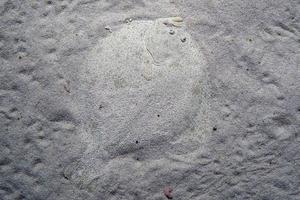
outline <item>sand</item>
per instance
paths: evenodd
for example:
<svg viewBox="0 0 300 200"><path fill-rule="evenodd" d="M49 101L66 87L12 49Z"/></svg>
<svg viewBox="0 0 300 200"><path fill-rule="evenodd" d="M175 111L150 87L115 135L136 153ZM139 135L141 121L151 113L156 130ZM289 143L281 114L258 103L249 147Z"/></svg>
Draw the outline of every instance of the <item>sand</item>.
<svg viewBox="0 0 300 200"><path fill-rule="evenodd" d="M219 0L128 0L124 1L110 0L90 0L30 1L2 0L0 7L0 199L99 200L151 200L178 199L213 200L218 199L297 200L300 194L300 137L300 2L296 0L233 0L229 1Z"/></svg>

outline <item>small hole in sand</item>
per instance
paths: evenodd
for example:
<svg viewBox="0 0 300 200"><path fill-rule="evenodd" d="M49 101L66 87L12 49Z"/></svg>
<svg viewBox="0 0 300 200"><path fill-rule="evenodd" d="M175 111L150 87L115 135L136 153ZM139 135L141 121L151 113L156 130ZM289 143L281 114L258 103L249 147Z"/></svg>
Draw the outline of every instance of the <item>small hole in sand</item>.
<svg viewBox="0 0 300 200"><path fill-rule="evenodd" d="M134 142L137 144L140 142L137 140Z"/></svg>
<svg viewBox="0 0 300 200"><path fill-rule="evenodd" d="M213 127L213 131L217 131L217 127Z"/></svg>
<svg viewBox="0 0 300 200"><path fill-rule="evenodd" d="M250 123L248 125L249 128L254 127L254 124Z"/></svg>
<svg viewBox="0 0 300 200"><path fill-rule="evenodd" d="M263 73L264 78L265 77L268 77L270 75L267 73Z"/></svg>
<svg viewBox="0 0 300 200"><path fill-rule="evenodd" d="M26 144L31 142L31 139L29 138L25 138L24 141L25 145Z"/></svg>
<svg viewBox="0 0 300 200"><path fill-rule="evenodd" d="M37 139L41 139L41 140L45 138L45 136L41 135L37 137L39 138Z"/></svg>
<svg viewBox="0 0 300 200"><path fill-rule="evenodd" d="M33 162L34 165L35 163L35 165L43 162L42 161L40 158L36 158Z"/></svg>
<svg viewBox="0 0 300 200"><path fill-rule="evenodd" d="M283 96L278 96L277 99L280 100L284 100L286 98Z"/></svg>
<svg viewBox="0 0 300 200"><path fill-rule="evenodd" d="M159 113L157 116L158 117L160 117Z"/></svg>
<svg viewBox="0 0 300 200"><path fill-rule="evenodd" d="M61 175L67 180L69 180L69 178L64 174Z"/></svg>

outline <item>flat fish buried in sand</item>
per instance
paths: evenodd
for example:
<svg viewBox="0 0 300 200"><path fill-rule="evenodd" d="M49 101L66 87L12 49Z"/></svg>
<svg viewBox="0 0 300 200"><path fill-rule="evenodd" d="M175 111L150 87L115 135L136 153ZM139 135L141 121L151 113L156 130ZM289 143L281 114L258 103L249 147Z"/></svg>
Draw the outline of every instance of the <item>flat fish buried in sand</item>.
<svg viewBox="0 0 300 200"><path fill-rule="evenodd" d="M154 168L162 164L158 163L143 164L152 159L160 159L169 164L168 155L177 159L177 153L182 154L181 149L188 150L198 149L203 140L204 135L209 132L206 128L208 121L207 115L208 103L206 99L206 70L208 66L204 56L186 29L182 18L174 17L151 20L134 20L117 28L105 37L100 39L93 49L89 52L83 65L80 69L79 77L82 90L86 91L78 101L81 105L78 111L86 123L81 126L84 131L83 139L88 145L86 157L82 158L76 166L80 165L80 171L73 167L70 173L70 181L74 184L100 194L105 199L110 199L111 192L104 193L100 188L108 179L113 179L113 184L121 182L128 182L134 178L137 181L142 181L149 176L153 181L157 179L156 173L152 173ZM173 199L173 188L163 186L158 192L161 197L167 199ZM161 176L165 175L164 170L177 170L177 165L170 166L165 164ZM163 22L177 23L182 27L168 26ZM174 149L168 146L178 145L180 149L174 153ZM104 174L108 174L107 179L99 179ZM145 168L141 171L138 167L142 164ZM147 177L139 173L148 172ZM190 162L188 157L186 161L182 158L183 162ZM175 30L172 36L169 30ZM93 112L86 112L87 108ZM126 189L130 190L130 188L124 185ZM113 178L114 174L119 178ZM121 192L114 195L122 195Z"/></svg>

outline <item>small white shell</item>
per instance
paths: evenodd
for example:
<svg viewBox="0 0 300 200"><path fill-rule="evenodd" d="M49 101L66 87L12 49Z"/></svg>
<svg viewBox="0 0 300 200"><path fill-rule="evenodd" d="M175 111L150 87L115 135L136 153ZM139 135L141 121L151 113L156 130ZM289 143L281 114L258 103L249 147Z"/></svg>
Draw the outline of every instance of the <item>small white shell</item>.
<svg viewBox="0 0 300 200"><path fill-rule="evenodd" d="M179 17L169 17L171 18L167 18L163 23L167 26L170 27L172 26L177 27L181 27L183 24L183 18Z"/></svg>
<svg viewBox="0 0 300 200"><path fill-rule="evenodd" d="M176 16L178 17L172 17L172 21L177 22L183 22L183 18Z"/></svg>

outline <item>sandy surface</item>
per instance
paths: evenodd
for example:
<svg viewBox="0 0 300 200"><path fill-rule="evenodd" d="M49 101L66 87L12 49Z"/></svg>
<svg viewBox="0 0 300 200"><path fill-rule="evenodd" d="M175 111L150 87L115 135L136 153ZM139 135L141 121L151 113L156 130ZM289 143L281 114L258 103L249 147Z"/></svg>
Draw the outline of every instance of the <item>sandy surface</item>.
<svg viewBox="0 0 300 200"><path fill-rule="evenodd" d="M0 199L63 200L162 200L172 198L176 200L252 199L259 200L298 200L300 192L300 0L292 0L84 0L30 1L0 0Z"/></svg>

